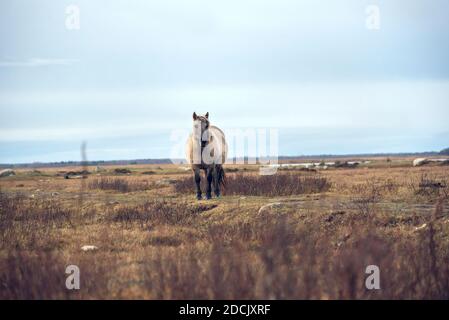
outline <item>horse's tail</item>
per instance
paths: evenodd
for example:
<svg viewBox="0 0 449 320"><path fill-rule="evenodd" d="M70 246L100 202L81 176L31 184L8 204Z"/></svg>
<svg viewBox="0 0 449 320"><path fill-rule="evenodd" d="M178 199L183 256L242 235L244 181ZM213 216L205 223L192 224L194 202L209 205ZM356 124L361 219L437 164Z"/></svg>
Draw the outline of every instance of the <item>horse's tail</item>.
<svg viewBox="0 0 449 320"><path fill-rule="evenodd" d="M226 177L225 172L223 166L223 165L219 164L221 165L217 165L218 182L224 189L226 186Z"/></svg>

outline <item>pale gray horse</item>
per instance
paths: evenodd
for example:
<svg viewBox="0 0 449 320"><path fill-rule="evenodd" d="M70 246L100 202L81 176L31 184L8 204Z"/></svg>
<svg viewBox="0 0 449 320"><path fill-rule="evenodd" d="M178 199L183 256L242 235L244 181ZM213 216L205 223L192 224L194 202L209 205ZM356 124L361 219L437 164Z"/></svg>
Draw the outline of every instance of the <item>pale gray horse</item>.
<svg viewBox="0 0 449 320"><path fill-rule="evenodd" d="M212 182L214 187L214 193L219 198L221 194L220 187L225 185L225 174L223 166L227 156L228 148L223 131L216 127L210 125L208 112L203 116L199 116L193 112L193 131L186 144L186 158L188 163L191 164L194 174L194 178L196 185L196 192L198 201L202 199L201 182L201 170L204 170L207 180L206 199L212 199Z"/></svg>

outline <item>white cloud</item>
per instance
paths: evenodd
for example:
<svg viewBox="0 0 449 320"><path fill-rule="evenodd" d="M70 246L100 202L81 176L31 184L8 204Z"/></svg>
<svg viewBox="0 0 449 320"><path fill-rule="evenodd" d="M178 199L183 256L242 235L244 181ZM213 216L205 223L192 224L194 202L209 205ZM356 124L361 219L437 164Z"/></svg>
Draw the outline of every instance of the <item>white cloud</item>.
<svg viewBox="0 0 449 320"><path fill-rule="evenodd" d="M113 134L140 134L152 129L190 128L191 115L193 111L200 113L210 112L213 123L225 128L242 127L313 127L325 129L334 127L351 128L400 128L404 130L419 129L436 132L446 129L449 115L447 104L449 97L449 81L399 81L395 82L345 83L236 85L183 86L168 88L156 88L148 87L131 90L52 91L12 92L0 92L0 132L3 136L0 140L26 139L26 137L61 137L59 133L34 132L24 134L3 130L26 129L54 129L70 137L84 133L106 136ZM72 134L69 128L83 127Z"/></svg>
<svg viewBox="0 0 449 320"><path fill-rule="evenodd" d="M70 65L78 61L78 59L55 58L31 58L24 60L6 60L0 61L0 67L36 67L56 65Z"/></svg>
<svg viewBox="0 0 449 320"><path fill-rule="evenodd" d="M91 138L101 139L102 138L118 138L131 137L137 135L142 135L151 132L156 128L153 126L142 124L130 124L128 125L99 125L87 127L59 127L30 129L0 129L0 142L7 142L11 141L18 142L43 141L74 141L87 140Z"/></svg>

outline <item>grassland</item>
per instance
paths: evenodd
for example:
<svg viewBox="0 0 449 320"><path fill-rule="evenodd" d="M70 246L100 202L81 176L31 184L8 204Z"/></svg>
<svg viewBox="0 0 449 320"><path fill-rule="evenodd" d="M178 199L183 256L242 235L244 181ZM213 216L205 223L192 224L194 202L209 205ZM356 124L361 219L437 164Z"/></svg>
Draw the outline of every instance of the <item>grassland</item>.
<svg viewBox="0 0 449 320"><path fill-rule="evenodd" d="M329 299L449 299L449 167L436 165L412 168L410 159L375 159L368 164L355 168L342 168L317 171L286 170L269 177L258 176L258 166L227 166L228 185L221 199L195 201L192 173L180 165L129 165L130 174L119 174L113 166L97 172L91 166L86 179L65 179L62 171L79 171L79 168L20 169L18 175L0 179L0 299ZM365 267L374 264L381 269L381 290L368 291L365 287ZM81 290L69 291L65 286L67 265L78 265L81 272ZM86 245L97 246L97 250L85 252L80 248Z"/></svg>

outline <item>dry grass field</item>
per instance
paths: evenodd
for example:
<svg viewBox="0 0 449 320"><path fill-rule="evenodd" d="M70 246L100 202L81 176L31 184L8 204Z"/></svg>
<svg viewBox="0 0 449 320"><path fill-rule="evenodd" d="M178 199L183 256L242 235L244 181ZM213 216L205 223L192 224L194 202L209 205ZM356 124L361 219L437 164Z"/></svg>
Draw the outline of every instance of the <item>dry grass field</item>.
<svg viewBox="0 0 449 320"><path fill-rule="evenodd" d="M412 168L410 159L374 159L371 163L354 168L331 168L317 171L283 170L272 176L258 176L258 166L227 166L227 188L220 199L196 201L192 172L176 165L129 165L130 174L117 173L114 167L105 167L105 171L97 172L91 166L86 179L65 179L62 172L82 170L78 168L19 169L17 175L0 179L0 299L423 299L449 299L449 167L436 164ZM378 265L381 272L381 290L366 290L365 285L367 265ZM81 289L73 291L65 289L67 265L78 265L81 272ZM87 245L96 246L97 250L85 252L80 248Z"/></svg>

